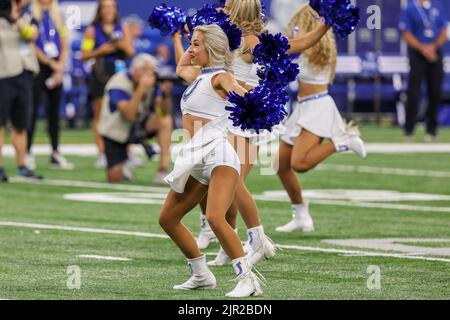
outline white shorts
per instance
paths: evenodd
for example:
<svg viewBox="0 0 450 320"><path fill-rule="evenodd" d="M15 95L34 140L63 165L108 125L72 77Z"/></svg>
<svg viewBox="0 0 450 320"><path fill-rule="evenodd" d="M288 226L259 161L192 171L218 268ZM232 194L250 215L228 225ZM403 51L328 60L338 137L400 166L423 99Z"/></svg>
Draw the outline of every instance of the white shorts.
<svg viewBox="0 0 450 320"><path fill-rule="evenodd" d="M345 124L333 99L329 94L321 94L314 96L304 98L296 102L292 113L285 124L286 130L282 137L282 141L290 145L294 145L296 140L300 134L302 129L305 129L319 137L330 139L341 136L345 133Z"/></svg>
<svg viewBox="0 0 450 320"><path fill-rule="evenodd" d="M284 126L280 124L273 127L271 133L267 130L262 130L259 134L252 130L243 130L237 127L230 128L230 132L232 135L249 139L250 144L257 146L262 146L267 144L277 139L284 131Z"/></svg>
<svg viewBox="0 0 450 320"><path fill-rule="evenodd" d="M236 170L239 176L240 172L240 161L238 156L236 152L228 141L224 140L223 142L218 144L214 149L203 157L202 161L194 166L191 172L191 176L201 183L205 185L209 185L210 183L212 173L215 168L221 166L227 166L232 168Z"/></svg>

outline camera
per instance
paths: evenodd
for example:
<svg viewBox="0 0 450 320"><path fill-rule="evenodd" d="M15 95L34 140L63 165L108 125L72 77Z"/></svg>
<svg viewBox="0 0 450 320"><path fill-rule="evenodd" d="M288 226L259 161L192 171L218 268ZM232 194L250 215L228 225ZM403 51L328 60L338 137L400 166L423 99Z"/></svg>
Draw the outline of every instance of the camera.
<svg viewBox="0 0 450 320"><path fill-rule="evenodd" d="M114 31L110 36L110 41L113 42L117 42L122 40L124 35L123 34L121 31Z"/></svg>
<svg viewBox="0 0 450 320"><path fill-rule="evenodd" d="M168 81L175 83L176 83L180 82L180 78L175 74L166 74L162 75L158 73L155 73L156 77L156 83L158 83L158 84L163 82Z"/></svg>
<svg viewBox="0 0 450 320"><path fill-rule="evenodd" d="M5 18L9 19L11 14L12 5L11 2L14 1L18 4L19 4L20 0L0 0L0 18Z"/></svg>

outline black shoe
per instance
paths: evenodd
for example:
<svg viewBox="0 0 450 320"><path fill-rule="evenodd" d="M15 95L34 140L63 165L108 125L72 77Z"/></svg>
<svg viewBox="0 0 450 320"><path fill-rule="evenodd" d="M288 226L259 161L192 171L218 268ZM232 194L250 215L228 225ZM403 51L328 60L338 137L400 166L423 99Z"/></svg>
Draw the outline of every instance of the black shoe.
<svg viewBox="0 0 450 320"><path fill-rule="evenodd" d="M42 176L38 175L33 171L24 166L17 169L16 174L19 178L20 177L37 180L42 180L43 178Z"/></svg>
<svg viewBox="0 0 450 320"><path fill-rule="evenodd" d="M7 177L6 173L3 168L0 168L0 182L6 182L4 183L8 182L8 175Z"/></svg>

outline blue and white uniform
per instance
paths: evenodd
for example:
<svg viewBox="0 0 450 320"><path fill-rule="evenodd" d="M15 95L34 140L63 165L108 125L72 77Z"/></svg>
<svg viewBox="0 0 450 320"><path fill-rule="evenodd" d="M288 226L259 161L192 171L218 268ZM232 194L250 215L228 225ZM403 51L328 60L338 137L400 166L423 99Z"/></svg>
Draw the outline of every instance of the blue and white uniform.
<svg viewBox="0 0 450 320"><path fill-rule="evenodd" d="M294 145L303 128L320 137L330 139L334 139L345 135L345 124L332 97L326 91L312 96L304 97L295 103L294 110L288 119L285 125L286 129L281 140L290 145ZM298 79L301 82L316 85L327 85L330 83L331 71L331 66L320 69L314 67L306 56L302 55L299 59L300 73Z"/></svg>
<svg viewBox="0 0 450 320"><path fill-rule="evenodd" d="M229 131L232 126L231 122L228 118L230 113L224 109L228 104L226 99L224 99L217 94L212 85L212 79L217 75L228 71L224 68L204 68L201 75L187 88L183 95L181 103L181 109L184 116L188 114L209 120L207 124L200 128L188 143L183 146L176 160L174 170L164 179L176 193L183 193L189 176L193 177L201 183L205 185L209 185L212 172L217 166L228 166L234 168L240 175L240 163L239 158L235 151L227 139Z"/></svg>

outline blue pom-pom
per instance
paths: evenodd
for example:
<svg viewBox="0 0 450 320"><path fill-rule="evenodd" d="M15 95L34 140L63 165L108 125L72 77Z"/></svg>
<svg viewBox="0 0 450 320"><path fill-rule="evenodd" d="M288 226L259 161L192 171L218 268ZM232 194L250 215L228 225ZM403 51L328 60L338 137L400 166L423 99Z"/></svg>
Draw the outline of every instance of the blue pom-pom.
<svg viewBox="0 0 450 320"><path fill-rule="evenodd" d="M342 39L346 38L349 35L355 30L360 20L360 14L359 9L353 6L350 0L310 0L310 5L324 20L325 24L332 27L337 38Z"/></svg>
<svg viewBox="0 0 450 320"><path fill-rule="evenodd" d="M258 69L257 73L260 79L260 84L265 85L263 84L271 83L275 85L282 86L287 86L288 84L296 79L299 73L299 68L298 64L293 63L290 59L284 59L279 62L264 66Z"/></svg>
<svg viewBox="0 0 450 320"><path fill-rule="evenodd" d="M187 18L187 23L188 27L191 32L198 26L203 25L207 25L216 24L222 28L228 38L230 50L233 51L240 47L242 35L242 31L234 24L230 22L229 17L222 11L218 11L212 6L205 5L202 9L198 10L196 14Z"/></svg>
<svg viewBox="0 0 450 320"><path fill-rule="evenodd" d="M286 89L287 85L296 79L299 72L297 64L293 63L293 58L286 53L290 47L287 38L279 34L274 35L266 34L261 34L259 37L260 42L255 48L253 52L254 58L254 62L262 66L257 73L260 79L259 85L250 91L243 97L233 93L229 97L229 101L235 105L231 107L226 107L226 110L231 111L230 119L233 121L233 125L245 130L253 129L258 133L262 130L267 130L271 132L273 126L280 124L287 115L285 105L289 100L289 96Z"/></svg>
<svg viewBox="0 0 450 320"><path fill-rule="evenodd" d="M153 28L160 30L162 36L170 35L178 31L183 30L186 20L187 16L184 10L177 7L170 7L165 4L162 4L156 7L155 7L148 20L149 25Z"/></svg>
<svg viewBox="0 0 450 320"><path fill-rule="evenodd" d="M262 86L258 86L245 94L245 96L241 96L235 93L231 93L228 98L228 101L235 105L226 107L226 110L231 111L230 119L233 121L233 125L244 130L255 130L258 134L263 130L267 130L271 132L273 127L278 124L281 123L287 114L284 106L289 99L287 92L279 87L273 88L269 88Z"/></svg>
<svg viewBox="0 0 450 320"><path fill-rule="evenodd" d="M293 63L293 57L292 57L286 53L290 47L288 39L281 34L272 35L270 34L261 34L259 37L260 43L255 48L253 52L254 58L254 62L262 66L258 71L258 75L261 80L260 84L272 83L284 87L297 78L299 72L297 64Z"/></svg>
<svg viewBox="0 0 450 320"><path fill-rule="evenodd" d="M253 49L254 62L261 65L265 65L273 63L282 59L287 55L286 53L290 46L287 38L280 33L274 35L264 33L258 36L260 43Z"/></svg>

